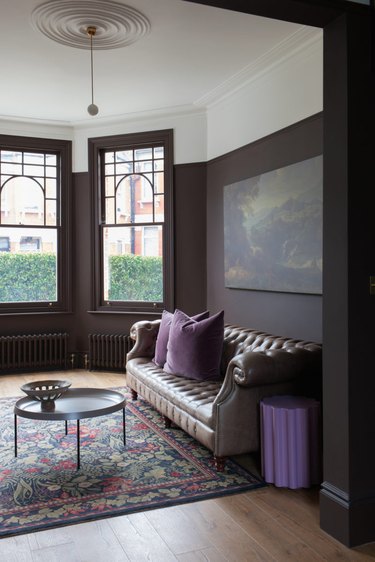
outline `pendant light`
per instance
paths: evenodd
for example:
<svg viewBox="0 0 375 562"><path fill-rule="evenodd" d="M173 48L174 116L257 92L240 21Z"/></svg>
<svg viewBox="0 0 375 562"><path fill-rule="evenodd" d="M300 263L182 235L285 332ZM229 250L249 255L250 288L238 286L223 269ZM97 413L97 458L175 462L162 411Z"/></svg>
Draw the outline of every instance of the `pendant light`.
<svg viewBox="0 0 375 562"><path fill-rule="evenodd" d="M87 109L88 113L92 116L98 115L99 110L98 106L94 102L94 91L93 68L93 37L95 36L97 28L94 26L88 26L86 30L87 35L90 37L90 52L91 58L90 56L91 64L91 103Z"/></svg>

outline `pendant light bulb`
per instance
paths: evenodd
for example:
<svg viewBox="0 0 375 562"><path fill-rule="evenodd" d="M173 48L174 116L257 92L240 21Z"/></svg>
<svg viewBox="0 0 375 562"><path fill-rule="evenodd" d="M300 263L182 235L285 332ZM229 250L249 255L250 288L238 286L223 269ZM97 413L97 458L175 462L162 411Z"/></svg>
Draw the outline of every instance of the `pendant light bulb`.
<svg viewBox="0 0 375 562"><path fill-rule="evenodd" d="M92 116L98 115L99 109L97 105L92 103L87 108L88 113Z"/></svg>
<svg viewBox="0 0 375 562"><path fill-rule="evenodd" d="M94 26L88 26L86 30L87 35L90 37L90 49L91 71L91 104L87 108L89 115L94 116L98 114L99 110L98 106L94 102L94 91L93 68L93 37L95 36L97 28Z"/></svg>

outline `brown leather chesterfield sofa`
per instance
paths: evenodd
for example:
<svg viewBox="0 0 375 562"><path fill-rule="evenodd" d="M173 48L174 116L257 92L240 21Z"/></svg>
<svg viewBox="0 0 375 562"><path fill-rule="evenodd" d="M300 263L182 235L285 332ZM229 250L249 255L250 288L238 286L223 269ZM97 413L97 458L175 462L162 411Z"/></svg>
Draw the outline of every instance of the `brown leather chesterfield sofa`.
<svg viewBox="0 0 375 562"><path fill-rule="evenodd" d="M246 453L258 451L260 446L259 401L266 396L280 394L299 394L320 399L322 349L320 344L280 337L234 325L226 325L224 329L224 340L221 363L222 381L198 381L166 373L152 361L160 320L150 321L139 321L132 326L130 335L136 343L127 356L127 384L131 391L132 399L136 401L138 393L162 414L167 428L173 422L213 452L217 470L223 470L226 457Z"/></svg>

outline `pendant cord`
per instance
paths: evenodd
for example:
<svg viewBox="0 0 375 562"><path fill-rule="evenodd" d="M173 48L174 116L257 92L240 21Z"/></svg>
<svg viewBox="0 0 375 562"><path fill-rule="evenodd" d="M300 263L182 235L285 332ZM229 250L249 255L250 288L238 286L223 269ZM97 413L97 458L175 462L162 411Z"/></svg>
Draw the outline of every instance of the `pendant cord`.
<svg viewBox="0 0 375 562"><path fill-rule="evenodd" d="M90 44L91 62L91 90L92 104L94 104L94 88L93 69L93 55L92 34L90 34Z"/></svg>
<svg viewBox="0 0 375 562"><path fill-rule="evenodd" d="M94 104L94 69L93 46L93 37L95 36L97 28L94 26L87 26L86 32L90 38L90 51L91 73L91 103L87 109L88 113L92 116L98 115L99 108Z"/></svg>

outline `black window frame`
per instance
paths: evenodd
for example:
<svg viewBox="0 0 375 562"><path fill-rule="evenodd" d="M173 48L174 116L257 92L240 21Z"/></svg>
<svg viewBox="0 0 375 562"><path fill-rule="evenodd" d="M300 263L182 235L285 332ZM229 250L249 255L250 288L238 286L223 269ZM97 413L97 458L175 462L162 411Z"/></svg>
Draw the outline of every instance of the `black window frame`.
<svg viewBox="0 0 375 562"><path fill-rule="evenodd" d="M105 313L154 313L161 314L164 309L173 309L174 303L174 255L173 232L173 129L160 130L92 138L88 138L88 155L91 192L92 222L92 296L92 312ZM101 169L101 159L104 152L110 150L118 151L132 149L148 148L157 145L162 145L164 149L164 214L163 237L163 301L156 303L137 301L104 301L104 294L102 229L104 225L104 212L102 208L103 194L103 188Z"/></svg>
<svg viewBox="0 0 375 562"><path fill-rule="evenodd" d="M0 303L0 315L4 314L59 313L72 312L72 270L71 266L72 258L72 217L71 208L72 186L72 141L68 140L6 135L0 135L0 149L7 151L38 152L52 154L56 154L59 161L59 178L60 190L58 198L58 204L60 216L60 224L56 225L57 231L57 300L52 302L40 302ZM43 230L43 224L37 227ZM32 225L24 225L25 228Z"/></svg>

